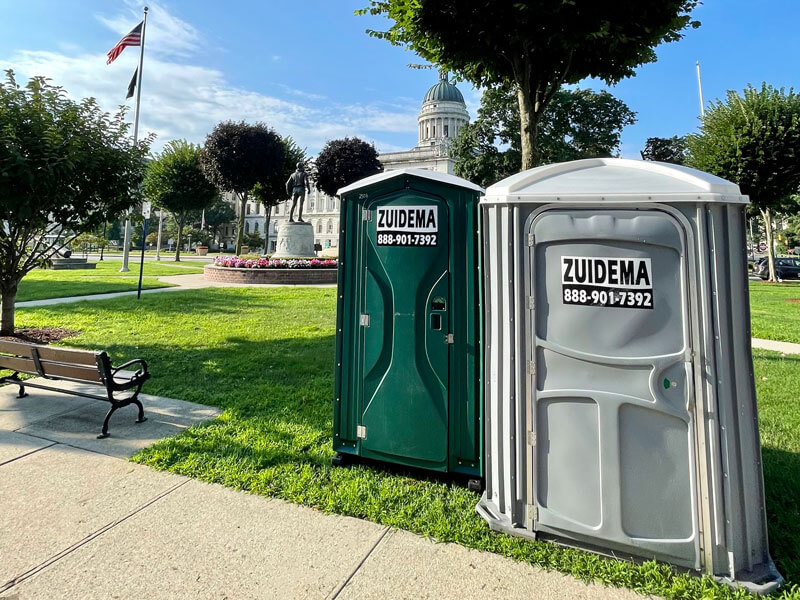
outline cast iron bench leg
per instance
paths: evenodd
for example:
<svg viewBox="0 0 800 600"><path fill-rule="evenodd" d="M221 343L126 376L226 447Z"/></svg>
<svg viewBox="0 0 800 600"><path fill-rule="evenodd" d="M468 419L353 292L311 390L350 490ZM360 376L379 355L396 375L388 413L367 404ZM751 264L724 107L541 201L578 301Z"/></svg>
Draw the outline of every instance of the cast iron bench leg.
<svg viewBox="0 0 800 600"><path fill-rule="evenodd" d="M28 396L28 395L25 391L25 386L20 384L19 387L18 398L22 398Z"/></svg>

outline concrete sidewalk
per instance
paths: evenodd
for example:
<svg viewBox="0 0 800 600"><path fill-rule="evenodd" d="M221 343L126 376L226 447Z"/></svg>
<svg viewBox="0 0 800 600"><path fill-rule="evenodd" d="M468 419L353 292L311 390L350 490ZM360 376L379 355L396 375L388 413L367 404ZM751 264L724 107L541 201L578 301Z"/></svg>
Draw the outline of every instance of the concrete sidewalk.
<svg viewBox="0 0 800 600"><path fill-rule="evenodd" d="M776 341L756 338L752 338L751 345L752 343L752 348L756 348L780 352L784 354L800 354L800 344L796 343Z"/></svg>
<svg viewBox="0 0 800 600"><path fill-rule="evenodd" d="M192 274L166 276L158 277L159 281L169 284L175 287L170 287L142 290L142 294L150 294L208 288L252 287L263 288L286 287L310 287L321 288L328 287L335 288L337 284L251 284L216 282L205 280L202 273L194 273ZM74 302L102 300L130 296L135 296L137 291L128 291L67 297L17 302L15 308L22 308L48 306Z"/></svg>
<svg viewBox="0 0 800 600"><path fill-rule="evenodd" d="M332 515L151 469L122 460L157 437L169 435L217 414L211 408L164 398L144 396L148 422L135 425L133 408L119 410L111 420L111 439L94 439L106 403L33 390L27 399L15 399L15 386L0 387L0 549L0 599L142 599L385 598L533 598L640 599L635 592L585 584L570 577L452 544L437 544L416 535L356 519Z"/></svg>

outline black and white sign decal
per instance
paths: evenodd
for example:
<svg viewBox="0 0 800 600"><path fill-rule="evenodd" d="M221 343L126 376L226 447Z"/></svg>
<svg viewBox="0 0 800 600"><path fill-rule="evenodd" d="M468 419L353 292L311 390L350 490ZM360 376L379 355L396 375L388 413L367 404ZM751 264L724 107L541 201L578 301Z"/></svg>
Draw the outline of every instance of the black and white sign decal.
<svg viewBox="0 0 800 600"><path fill-rule="evenodd" d="M386 206L377 208L377 224L376 233L378 246L436 246L438 242L438 210L436 205L428 205L424 206Z"/></svg>
<svg viewBox="0 0 800 600"><path fill-rule="evenodd" d="M620 308L653 309L653 284L651 258L619 258L563 256L561 260L562 290L562 299L564 304Z"/></svg>

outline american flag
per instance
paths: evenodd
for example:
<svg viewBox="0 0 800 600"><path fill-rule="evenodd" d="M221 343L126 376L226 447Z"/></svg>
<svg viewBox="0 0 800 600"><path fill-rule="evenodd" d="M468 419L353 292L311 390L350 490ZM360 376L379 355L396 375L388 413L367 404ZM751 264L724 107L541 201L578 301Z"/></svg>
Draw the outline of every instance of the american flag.
<svg viewBox="0 0 800 600"><path fill-rule="evenodd" d="M108 57L107 64L109 64L115 60L127 46L140 46L141 42L141 35L143 24L143 22L141 22L135 27L116 44L108 53Z"/></svg>

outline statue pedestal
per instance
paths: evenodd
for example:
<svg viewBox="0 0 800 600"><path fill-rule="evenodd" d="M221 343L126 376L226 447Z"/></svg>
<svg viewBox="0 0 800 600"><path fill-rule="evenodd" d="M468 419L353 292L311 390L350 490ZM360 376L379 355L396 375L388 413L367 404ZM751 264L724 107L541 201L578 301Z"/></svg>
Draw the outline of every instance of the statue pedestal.
<svg viewBox="0 0 800 600"><path fill-rule="evenodd" d="M276 247L276 251L272 254L272 258L315 258L314 243L314 233L312 224L308 223L291 222L285 221L278 227Z"/></svg>

